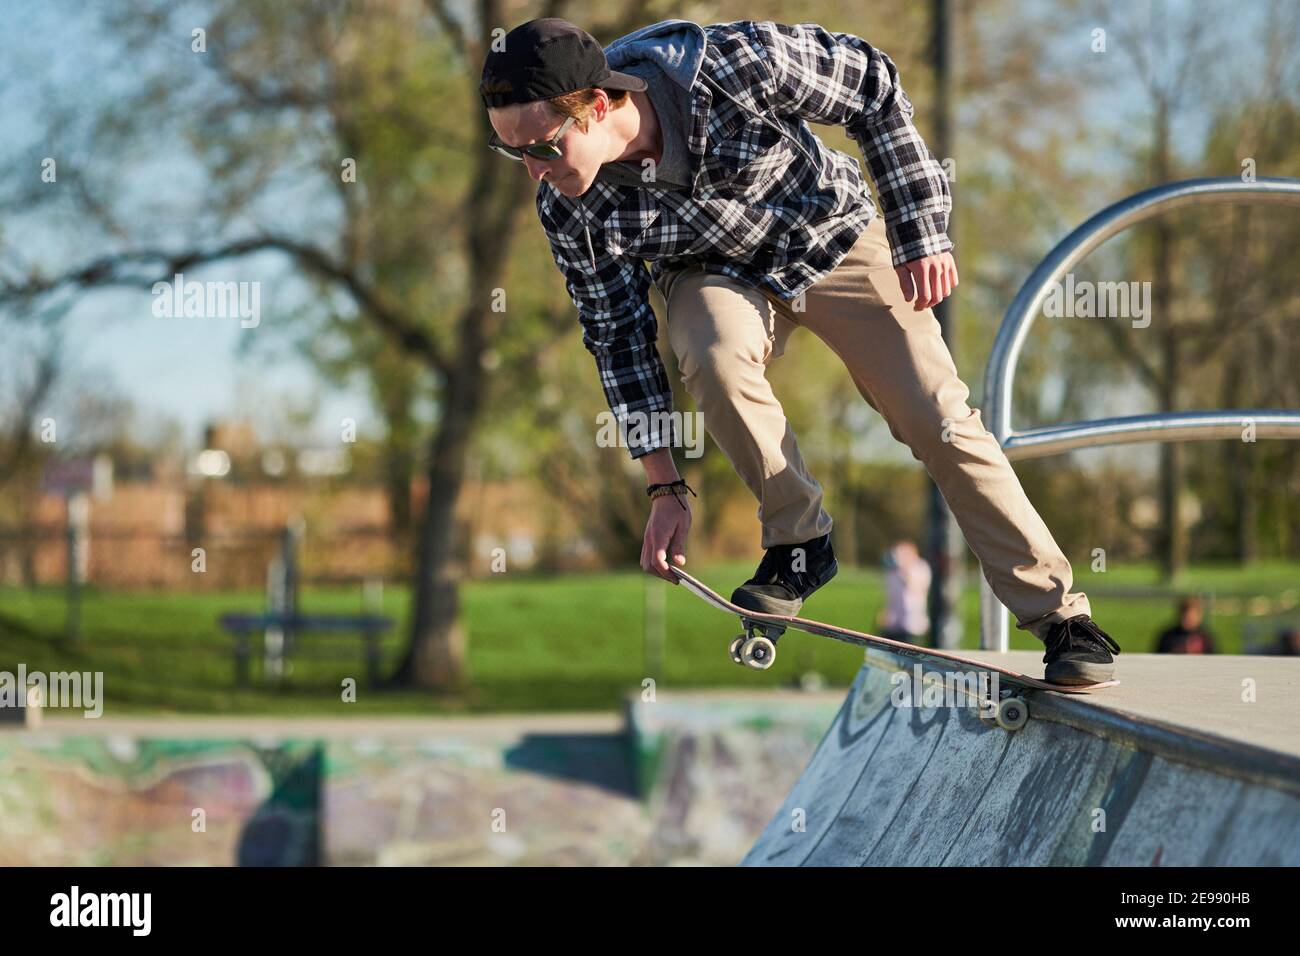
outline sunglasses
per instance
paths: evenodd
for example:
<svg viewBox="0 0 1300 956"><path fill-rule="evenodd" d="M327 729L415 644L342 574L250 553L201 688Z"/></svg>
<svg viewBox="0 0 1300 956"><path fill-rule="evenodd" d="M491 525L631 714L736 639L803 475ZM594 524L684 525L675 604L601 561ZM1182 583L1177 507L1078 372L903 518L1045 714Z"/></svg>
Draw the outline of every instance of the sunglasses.
<svg viewBox="0 0 1300 956"><path fill-rule="evenodd" d="M560 158L563 154L557 143L576 120L571 116L561 126L556 134L548 141L540 143L535 143L522 147L509 146L500 141L494 131L491 135L487 145L495 151L508 158L521 162L525 153L532 158L549 161Z"/></svg>

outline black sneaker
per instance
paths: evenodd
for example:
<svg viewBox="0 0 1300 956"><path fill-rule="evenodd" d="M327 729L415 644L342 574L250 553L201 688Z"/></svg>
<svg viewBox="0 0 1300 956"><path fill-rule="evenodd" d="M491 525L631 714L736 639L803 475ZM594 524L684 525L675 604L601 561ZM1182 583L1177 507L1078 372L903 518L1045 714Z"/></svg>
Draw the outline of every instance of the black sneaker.
<svg viewBox="0 0 1300 956"><path fill-rule="evenodd" d="M1089 615L1084 614L1053 624L1044 641L1047 650L1043 660L1046 665L1044 678L1047 682L1068 685L1077 685L1103 682L1111 679L1114 671L1112 654L1120 654L1120 646L1093 622Z"/></svg>
<svg viewBox="0 0 1300 956"><path fill-rule="evenodd" d="M753 577L734 591L731 597L733 603L747 609L772 614L796 615L807 597L830 580L838 571L829 533L803 544L775 546L767 550ZM802 549L801 570L794 570L797 549Z"/></svg>

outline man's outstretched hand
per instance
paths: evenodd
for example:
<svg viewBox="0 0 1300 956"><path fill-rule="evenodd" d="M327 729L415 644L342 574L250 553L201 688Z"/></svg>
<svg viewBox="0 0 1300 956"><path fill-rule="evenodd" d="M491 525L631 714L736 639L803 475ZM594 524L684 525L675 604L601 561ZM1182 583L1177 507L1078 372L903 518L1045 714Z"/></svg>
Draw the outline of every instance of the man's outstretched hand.
<svg viewBox="0 0 1300 956"><path fill-rule="evenodd" d="M905 301L911 302L915 298L914 311L920 311L932 307L950 295L953 288L959 284L955 261L951 253L945 252L908 262L895 269Z"/></svg>
<svg viewBox="0 0 1300 956"><path fill-rule="evenodd" d="M687 537L691 522L691 513L683 498L674 494L652 499L650 515L644 535L640 566L649 573L661 577L675 584L678 579L670 572L668 562L670 555L674 566L683 567L686 562L685 554Z"/></svg>

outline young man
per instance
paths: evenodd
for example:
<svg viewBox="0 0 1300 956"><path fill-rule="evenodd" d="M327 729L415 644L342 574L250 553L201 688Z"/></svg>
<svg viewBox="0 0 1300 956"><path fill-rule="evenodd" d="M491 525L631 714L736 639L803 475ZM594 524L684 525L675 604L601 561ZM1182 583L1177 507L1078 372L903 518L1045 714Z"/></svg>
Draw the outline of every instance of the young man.
<svg viewBox="0 0 1300 956"><path fill-rule="evenodd" d="M912 110L891 60L859 38L813 25L744 21L706 26L674 19L639 30L602 49L593 37L567 21L546 17L516 27L486 59L480 91L494 131L489 146L520 162L539 183L536 208L580 320L611 408L621 423L650 423L649 430L628 429L628 448L646 469L652 503L641 556L645 570L674 581L667 560L683 566L691 512L672 457L671 392L655 346L656 322L647 294L653 281L665 298L667 336L709 433L759 501L764 559L731 599L749 609L791 614L837 571L820 485L809 473L764 372L798 326L806 327L836 351L860 392L936 480L998 598L1046 645L1046 679L1064 684L1109 680L1119 646L1092 621L1086 595L1071 590L1071 569L967 395L929 307L947 297L958 278L946 229L951 203L945 174L912 125ZM879 217L856 160L821 144L807 123L843 125L862 150L885 213Z"/></svg>

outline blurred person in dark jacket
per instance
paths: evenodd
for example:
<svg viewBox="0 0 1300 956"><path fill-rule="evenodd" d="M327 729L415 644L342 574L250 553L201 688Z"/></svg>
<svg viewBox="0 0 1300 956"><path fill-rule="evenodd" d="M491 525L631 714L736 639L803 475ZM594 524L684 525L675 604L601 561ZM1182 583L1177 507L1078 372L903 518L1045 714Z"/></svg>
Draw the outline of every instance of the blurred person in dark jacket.
<svg viewBox="0 0 1300 956"><path fill-rule="evenodd" d="M1203 625L1203 610L1200 598L1193 596L1182 598L1178 606L1179 623L1163 632L1158 641L1156 653L1209 654L1216 653L1212 636Z"/></svg>
<svg viewBox="0 0 1300 956"><path fill-rule="evenodd" d="M1273 654L1279 656L1300 656L1300 628L1288 628L1279 632L1277 645Z"/></svg>

